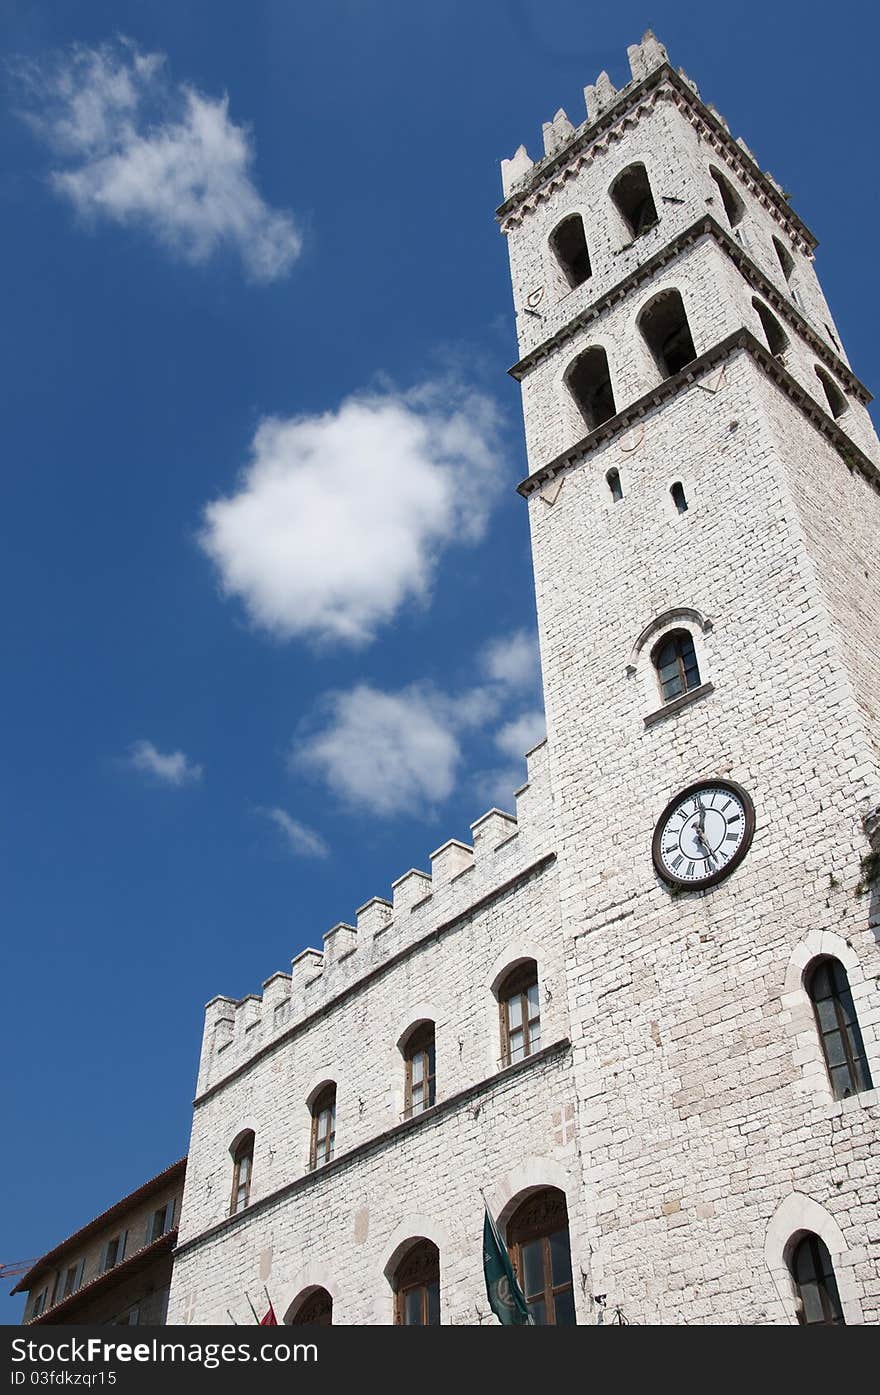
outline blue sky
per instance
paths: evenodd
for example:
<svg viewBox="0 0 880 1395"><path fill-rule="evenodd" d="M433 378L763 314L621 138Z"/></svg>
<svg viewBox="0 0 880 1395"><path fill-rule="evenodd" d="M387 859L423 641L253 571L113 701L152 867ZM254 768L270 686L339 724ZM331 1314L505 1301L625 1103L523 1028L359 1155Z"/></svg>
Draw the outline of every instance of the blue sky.
<svg viewBox="0 0 880 1395"><path fill-rule="evenodd" d="M541 124L562 105L576 124L583 119L582 89L603 67L622 85L627 48L649 25L780 182L821 241L818 269L857 375L876 384L878 347L866 301L874 285L877 202L873 81L880 26L874 6L838 4L834 22L799 2L588 6L565 0L304 5L290 0L4 2L2 144L4 469L2 510L5 659L0 848L3 910L5 1198L0 1260L34 1257L186 1150L204 1003L217 992L244 995L390 883L511 792L541 721L525 506L512 487L526 473L517 387L504 373L516 355L505 249L492 217L501 197L499 163L523 141L538 156ZM17 1321L22 1302L3 1298L3 1321Z"/></svg>

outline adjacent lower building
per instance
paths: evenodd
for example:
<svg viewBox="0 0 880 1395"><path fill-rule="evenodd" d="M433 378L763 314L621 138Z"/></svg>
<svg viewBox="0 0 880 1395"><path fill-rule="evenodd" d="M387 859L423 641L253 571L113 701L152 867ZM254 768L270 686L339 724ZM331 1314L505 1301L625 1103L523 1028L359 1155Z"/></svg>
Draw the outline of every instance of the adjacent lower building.
<svg viewBox="0 0 880 1395"><path fill-rule="evenodd" d="M172 1272L172 1253L177 1237L186 1166L185 1157L133 1191L36 1261L11 1291L28 1293L22 1322L29 1324L68 1324L161 1325L165 1323Z"/></svg>

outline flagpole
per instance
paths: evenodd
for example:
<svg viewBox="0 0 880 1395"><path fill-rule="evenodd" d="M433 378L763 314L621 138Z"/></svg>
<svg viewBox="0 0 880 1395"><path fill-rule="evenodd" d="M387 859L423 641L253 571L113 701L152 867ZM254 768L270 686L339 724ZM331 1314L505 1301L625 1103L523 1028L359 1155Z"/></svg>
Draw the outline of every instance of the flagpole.
<svg viewBox="0 0 880 1395"><path fill-rule="evenodd" d="M260 1321L248 1294L246 1290L245 1295L249 1306L253 1315L255 1322L260 1326Z"/></svg>
<svg viewBox="0 0 880 1395"><path fill-rule="evenodd" d="M236 1320L233 1316L230 1310L227 1308L226 1310L232 1324L234 1325L238 1325Z"/></svg>
<svg viewBox="0 0 880 1395"><path fill-rule="evenodd" d="M274 1305L268 1292L267 1286L264 1283L264 1292L269 1306L269 1310L272 1314L275 1321L275 1325L278 1325L276 1311L275 1313Z"/></svg>

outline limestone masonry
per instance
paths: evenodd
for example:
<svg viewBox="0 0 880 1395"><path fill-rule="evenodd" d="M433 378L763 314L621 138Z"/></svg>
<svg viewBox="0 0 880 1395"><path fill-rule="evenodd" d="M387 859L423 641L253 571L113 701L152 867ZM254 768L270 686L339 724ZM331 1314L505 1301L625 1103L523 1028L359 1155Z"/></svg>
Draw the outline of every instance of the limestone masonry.
<svg viewBox="0 0 880 1395"><path fill-rule="evenodd" d="M871 397L850 368L813 266L814 239L778 185L650 34L629 50L632 80L618 93L604 73L586 91L587 121L574 127L562 111L544 127L544 156L533 163L522 146L502 167L504 200L498 216L510 255L529 472L520 487L529 508L548 739L532 751L514 815L491 809L472 825L473 846L450 840L357 914L264 983L262 996L214 997L207 1009L168 1321L223 1323L266 1283L281 1321L492 1323L482 1269L483 1192L507 1239L536 1322L767 1323L880 1321L880 1093L880 582L880 448L866 407ZM651 838L668 804L682 794L680 849L682 886L655 871ZM755 812L751 847L725 794L733 788Z"/></svg>

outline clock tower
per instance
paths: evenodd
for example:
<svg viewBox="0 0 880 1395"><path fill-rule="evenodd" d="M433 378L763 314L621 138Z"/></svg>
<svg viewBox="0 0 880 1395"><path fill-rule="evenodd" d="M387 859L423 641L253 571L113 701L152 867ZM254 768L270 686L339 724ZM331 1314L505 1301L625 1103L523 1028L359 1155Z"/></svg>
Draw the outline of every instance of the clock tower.
<svg viewBox="0 0 880 1395"><path fill-rule="evenodd" d="M501 166L505 197L498 216L510 253L529 475L519 486L530 513L584 1199L592 1242L587 1267L598 1307L643 1322L809 1322L818 1297L844 1322L880 1321L880 1217L876 1177L880 1070L880 815L880 448L866 408L871 396L850 367L814 269L815 240L783 190L649 32L629 53L632 80L617 92L604 72L585 92L587 120L575 127L561 110L544 128L544 157L533 163L523 147ZM793 1286L793 1270L809 1261L819 1277Z"/></svg>

